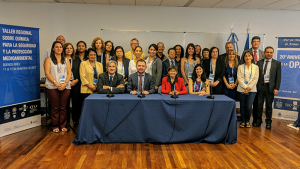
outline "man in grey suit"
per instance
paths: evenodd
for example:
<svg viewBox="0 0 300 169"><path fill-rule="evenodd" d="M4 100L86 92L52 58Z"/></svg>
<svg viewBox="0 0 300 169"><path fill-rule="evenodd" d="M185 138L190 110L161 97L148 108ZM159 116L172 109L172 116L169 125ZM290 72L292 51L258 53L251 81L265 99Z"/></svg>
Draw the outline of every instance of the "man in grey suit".
<svg viewBox="0 0 300 169"><path fill-rule="evenodd" d="M257 85L258 106L257 121L257 125L260 126L262 122L262 116L264 100L266 100L266 121L265 119L267 129L271 129L272 117L272 104L274 100L274 95L277 95L280 87L281 81L281 62L274 59L272 59L274 51L273 47L266 47L265 49L264 56L265 54L265 59L258 61L257 64L259 68L259 77Z"/></svg>
<svg viewBox="0 0 300 169"><path fill-rule="evenodd" d="M141 93L146 95L151 94L152 94L157 90L155 90L153 77L149 74L145 72L146 68L147 68L145 60L141 59L139 60L138 60L136 64L137 72L129 76L128 80L127 89L128 93L135 95Z"/></svg>
<svg viewBox="0 0 300 169"><path fill-rule="evenodd" d="M111 60L106 64L106 68L107 72L105 72L99 75L99 78L97 84L97 92L101 94L108 94L109 90L112 91L109 93L116 94L123 94L125 90L123 76L117 73L116 72L116 68L117 62L113 60Z"/></svg>
<svg viewBox="0 0 300 169"><path fill-rule="evenodd" d="M244 59L243 59L246 52L250 52L250 53L253 57L253 61L256 65L258 61L263 59L265 58L264 53L263 51L259 49L260 43L260 37L258 36L254 36L251 41L251 43L252 47L249 49L244 51L242 55L241 62L242 65L244 63ZM256 94L253 104L253 115L252 113L253 118L253 122L252 124L254 127L259 126L256 119L258 110L258 95Z"/></svg>

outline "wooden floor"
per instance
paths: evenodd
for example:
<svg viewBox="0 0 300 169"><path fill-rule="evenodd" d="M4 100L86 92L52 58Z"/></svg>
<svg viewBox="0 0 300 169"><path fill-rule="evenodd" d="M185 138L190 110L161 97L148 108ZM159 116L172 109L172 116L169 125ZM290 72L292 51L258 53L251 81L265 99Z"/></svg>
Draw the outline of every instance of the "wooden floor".
<svg viewBox="0 0 300 169"><path fill-rule="evenodd" d="M300 168L300 132L294 129L286 127L286 122L283 120L273 120L272 130L265 129L265 123L260 127L238 129L238 139L237 143L231 145L202 143L198 144L172 144L168 145L140 144L99 144L75 146L72 141L76 135L71 131L56 133L52 133L49 126L41 126L0 138L0 169L9 168L15 169L18 168L24 169L47 168L72 168L102 168L106 169L115 168L135 168L139 169L146 168L188 168L192 169L201 168L268 168L272 169L279 168Z"/></svg>

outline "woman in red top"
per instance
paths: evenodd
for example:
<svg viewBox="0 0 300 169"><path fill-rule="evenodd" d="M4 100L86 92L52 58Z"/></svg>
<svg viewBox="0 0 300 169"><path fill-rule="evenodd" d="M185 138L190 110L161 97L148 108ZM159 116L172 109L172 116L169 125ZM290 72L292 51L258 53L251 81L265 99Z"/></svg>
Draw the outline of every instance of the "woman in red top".
<svg viewBox="0 0 300 169"><path fill-rule="evenodd" d="M161 92L162 93L172 95L174 95L174 91L177 95L187 94L187 89L185 86L183 78L179 77L178 76L178 67L174 65L170 65L168 69L168 76L167 76L162 79Z"/></svg>

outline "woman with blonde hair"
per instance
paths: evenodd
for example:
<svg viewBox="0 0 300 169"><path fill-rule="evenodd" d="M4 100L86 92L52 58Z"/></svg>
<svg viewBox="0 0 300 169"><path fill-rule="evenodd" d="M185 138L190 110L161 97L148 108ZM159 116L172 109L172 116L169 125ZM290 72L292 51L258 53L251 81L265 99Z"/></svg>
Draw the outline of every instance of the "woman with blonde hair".
<svg viewBox="0 0 300 169"><path fill-rule="evenodd" d="M225 85L223 85L223 94L235 100L236 98L236 88L238 83L237 76L237 69L239 65L238 63L237 54L234 50L229 50L226 55L225 62L225 75L223 76L223 80Z"/></svg>
<svg viewBox="0 0 300 169"><path fill-rule="evenodd" d="M103 52L105 51L105 46L104 42L100 37L96 37L92 42L91 47L96 50L97 53L95 54L97 55L96 60L97 61L103 64L103 61L105 61L104 54Z"/></svg>

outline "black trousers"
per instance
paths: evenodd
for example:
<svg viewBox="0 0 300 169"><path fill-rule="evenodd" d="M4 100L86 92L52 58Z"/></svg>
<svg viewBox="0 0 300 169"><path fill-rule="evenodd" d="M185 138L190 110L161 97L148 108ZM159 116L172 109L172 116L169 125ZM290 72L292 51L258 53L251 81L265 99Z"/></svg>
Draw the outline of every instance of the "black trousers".
<svg viewBox="0 0 300 169"><path fill-rule="evenodd" d="M272 93L270 93L269 86L269 84L264 84L259 92L257 92L258 98L258 112L256 118L257 116L258 123L261 123L262 121L262 116L264 101L266 101L266 118L265 122L268 124L271 124L272 122L271 117L272 119L272 104L274 100L274 94Z"/></svg>
<svg viewBox="0 0 300 169"><path fill-rule="evenodd" d="M253 123L258 123L259 120L257 119L258 109L258 91L253 102L253 111L252 115L253 119ZM261 121L260 122L261 124Z"/></svg>

